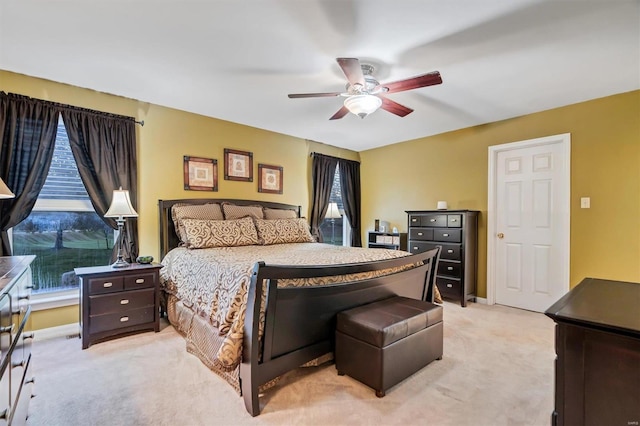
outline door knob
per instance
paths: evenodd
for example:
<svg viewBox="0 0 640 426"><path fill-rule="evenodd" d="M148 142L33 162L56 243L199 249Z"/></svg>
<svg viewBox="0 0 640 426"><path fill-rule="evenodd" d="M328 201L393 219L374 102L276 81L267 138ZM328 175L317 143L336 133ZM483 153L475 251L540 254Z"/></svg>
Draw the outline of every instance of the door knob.
<svg viewBox="0 0 640 426"><path fill-rule="evenodd" d="M504 233L498 233L497 236L499 239L503 239L504 237Z"/></svg>

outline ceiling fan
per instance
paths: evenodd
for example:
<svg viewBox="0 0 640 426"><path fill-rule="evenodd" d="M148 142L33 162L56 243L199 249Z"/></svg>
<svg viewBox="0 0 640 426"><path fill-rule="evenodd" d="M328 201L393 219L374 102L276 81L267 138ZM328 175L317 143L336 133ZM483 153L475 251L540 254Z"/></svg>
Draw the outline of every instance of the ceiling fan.
<svg viewBox="0 0 640 426"><path fill-rule="evenodd" d="M409 108L387 98L383 94L395 93L442 83L440 72L436 71L389 83L381 84L372 75L374 67L368 64L361 64L358 58L337 58L338 63L347 78L346 92L307 93L303 94L288 94L289 98L329 97L340 96L346 97L343 107L332 116L330 120L343 118L347 113L351 112L363 118L380 108L399 116L403 117L411 113L413 109Z"/></svg>

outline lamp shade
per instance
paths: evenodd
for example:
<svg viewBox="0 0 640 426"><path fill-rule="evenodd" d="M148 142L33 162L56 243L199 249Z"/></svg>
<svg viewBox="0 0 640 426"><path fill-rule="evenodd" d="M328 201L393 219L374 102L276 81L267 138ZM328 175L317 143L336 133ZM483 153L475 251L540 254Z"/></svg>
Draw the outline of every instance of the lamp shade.
<svg viewBox="0 0 640 426"><path fill-rule="evenodd" d="M1 178L0 179L0 199L4 199L13 198L15 197L15 195L7 186Z"/></svg>
<svg viewBox="0 0 640 426"><path fill-rule="evenodd" d="M366 95L353 95L346 98L344 102L344 106L352 113L357 115L363 118L372 113L376 111L382 104L382 100L377 96L365 94Z"/></svg>
<svg viewBox="0 0 640 426"><path fill-rule="evenodd" d="M122 190L121 188L118 190L114 190L111 204L108 210L103 217L137 217L138 215L134 209L131 203L129 194L129 190Z"/></svg>
<svg viewBox="0 0 640 426"><path fill-rule="evenodd" d="M325 219L331 219L340 218L341 216L340 212L338 208L337 203L333 202L331 202L328 207L327 212L325 216Z"/></svg>

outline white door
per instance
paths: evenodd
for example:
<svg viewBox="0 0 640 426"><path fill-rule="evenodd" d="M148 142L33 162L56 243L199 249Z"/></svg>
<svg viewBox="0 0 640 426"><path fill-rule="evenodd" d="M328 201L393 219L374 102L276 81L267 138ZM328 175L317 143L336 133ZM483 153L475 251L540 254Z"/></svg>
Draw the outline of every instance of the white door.
<svg viewBox="0 0 640 426"><path fill-rule="evenodd" d="M488 236L490 271L492 276L487 287L493 286L494 303L540 312L543 312L569 290L569 275L570 161L570 136L566 134L510 144L490 147L490 168L493 173L490 177L490 192L493 197L489 205L494 207L489 213L490 232Z"/></svg>

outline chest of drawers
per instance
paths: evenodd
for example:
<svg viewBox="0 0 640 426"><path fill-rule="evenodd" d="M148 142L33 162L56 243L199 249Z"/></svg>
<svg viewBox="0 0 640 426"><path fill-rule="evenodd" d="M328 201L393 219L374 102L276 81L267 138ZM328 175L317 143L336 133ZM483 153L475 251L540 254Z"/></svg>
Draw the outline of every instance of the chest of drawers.
<svg viewBox="0 0 640 426"><path fill-rule="evenodd" d="M75 273L80 278L81 296L81 322L82 344L83 349L88 348L92 343L143 331L159 331L159 270L162 265L155 264L147 265L133 264L128 267L119 269L115 269L110 266L76 268Z"/></svg>
<svg viewBox="0 0 640 426"><path fill-rule="evenodd" d="M443 298L454 299L459 301L464 308L468 300L475 300L477 272L477 231L478 211L466 210L423 210L419 211L405 211L408 215L408 251L415 254L429 250L437 246L442 247L436 278L436 284Z"/></svg>
<svg viewBox="0 0 640 426"><path fill-rule="evenodd" d="M32 394L34 380L32 371L31 350L31 343L34 336L32 332L28 331L28 323L31 312L30 301L32 285L32 277L30 265L36 256L12 256L10 257L0 257L0 425L25 425L27 420L29 404Z"/></svg>

